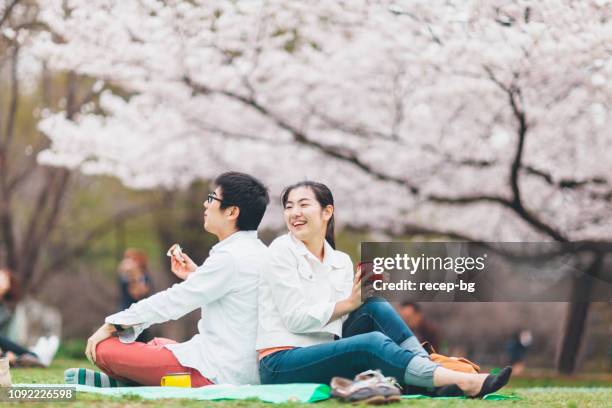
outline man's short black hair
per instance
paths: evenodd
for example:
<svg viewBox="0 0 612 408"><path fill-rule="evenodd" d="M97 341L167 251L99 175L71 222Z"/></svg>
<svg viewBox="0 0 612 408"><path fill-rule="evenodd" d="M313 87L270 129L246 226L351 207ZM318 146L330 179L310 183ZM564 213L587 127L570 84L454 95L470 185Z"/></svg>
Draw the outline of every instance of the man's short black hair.
<svg viewBox="0 0 612 408"><path fill-rule="evenodd" d="M257 230L270 200L267 188L257 179L249 175L238 172L227 172L218 176L214 183L221 188L222 194L221 208L226 208L230 206L235 206L239 207L240 211L237 221L237 228L242 231L253 230Z"/></svg>

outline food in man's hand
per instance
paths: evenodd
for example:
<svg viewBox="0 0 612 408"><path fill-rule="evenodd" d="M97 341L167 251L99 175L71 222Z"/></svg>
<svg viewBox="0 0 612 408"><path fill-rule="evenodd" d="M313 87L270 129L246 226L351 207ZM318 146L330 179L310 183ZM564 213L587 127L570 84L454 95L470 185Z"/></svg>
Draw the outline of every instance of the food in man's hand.
<svg viewBox="0 0 612 408"><path fill-rule="evenodd" d="M175 244L171 246L167 252L167 256L172 257L173 257L183 264L184 261L182 255L183 255L182 250L182 249L179 244Z"/></svg>

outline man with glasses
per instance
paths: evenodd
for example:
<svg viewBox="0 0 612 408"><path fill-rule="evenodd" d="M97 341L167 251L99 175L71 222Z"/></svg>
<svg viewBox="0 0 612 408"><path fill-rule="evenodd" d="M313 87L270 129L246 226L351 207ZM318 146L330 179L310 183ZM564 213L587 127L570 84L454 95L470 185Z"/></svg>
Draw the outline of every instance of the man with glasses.
<svg viewBox="0 0 612 408"><path fill-rule="evenodd" d="M217 383L250 384L259 382L255 346L257 319L257 290L259 274L267 259L267 248L257 237L257 230L269 202L268 190L256 179L243 173L230 172L220 175L215 181L216 189L209 195L204 203L203 225L205 230L217 236L220 241L211 250L208 258L199 268L185 253L171 256L171 270L185 281L134 304L128 309L107 317L104 325L89 338L86 351L87 357L101 369L103 373L82 369L70 369L66 371L66 382L103 386L119 385L123 382L145 385L159 385L162 377L178 373L188 374L191 386L196 387ZM157 338L146 344L133 341L140 332L153 324L177 319L197 308L202 308L202 316L198 323L198 334L188 341L183 343Z"/></svg>

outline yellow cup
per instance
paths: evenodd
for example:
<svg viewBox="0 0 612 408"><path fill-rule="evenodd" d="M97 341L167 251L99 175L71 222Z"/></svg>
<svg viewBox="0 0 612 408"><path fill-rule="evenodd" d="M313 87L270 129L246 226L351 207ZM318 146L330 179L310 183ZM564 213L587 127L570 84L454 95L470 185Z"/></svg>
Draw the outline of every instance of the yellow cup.
<svg viewBox="0 0 612 408"><path fill-rule="evenodd" d="M176 387L191 387L191 381L189 373L172 373L162 377L160 384L161 386Z"/></svg>

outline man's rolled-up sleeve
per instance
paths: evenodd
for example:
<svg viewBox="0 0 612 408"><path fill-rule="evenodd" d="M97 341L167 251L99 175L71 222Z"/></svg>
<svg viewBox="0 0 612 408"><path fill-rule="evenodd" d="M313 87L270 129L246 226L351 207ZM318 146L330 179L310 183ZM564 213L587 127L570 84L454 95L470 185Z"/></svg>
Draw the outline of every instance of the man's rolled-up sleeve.
<svg viewBox="0 0 612 408"><path fill-rule="evenodd" d="M230 254L221 252L212 255L182 282L178 283L167 289L131 305L128 309L105 318L105 323L134 326L137 335L124 333L124 339L136 338L140 332L151 325L177 319L192 311L216 300L222 297L232 290L235 273L235 268L233 258Z"/></svg>

